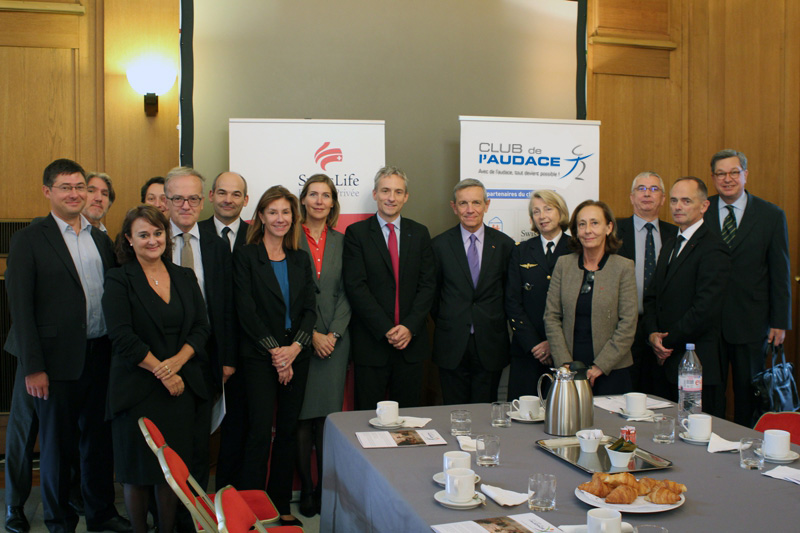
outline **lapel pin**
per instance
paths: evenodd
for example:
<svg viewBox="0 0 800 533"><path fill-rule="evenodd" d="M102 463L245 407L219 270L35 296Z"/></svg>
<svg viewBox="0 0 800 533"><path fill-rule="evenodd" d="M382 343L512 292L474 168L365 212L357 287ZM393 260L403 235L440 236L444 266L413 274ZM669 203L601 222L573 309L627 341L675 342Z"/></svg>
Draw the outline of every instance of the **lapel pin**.
<svg viewBox="0 0 800 533"><path fill-rule="evenodd" d="M532 264L529 263L525 264L520 264L520 267L527 269L529 269L538 266L538 264Z"/></svg>

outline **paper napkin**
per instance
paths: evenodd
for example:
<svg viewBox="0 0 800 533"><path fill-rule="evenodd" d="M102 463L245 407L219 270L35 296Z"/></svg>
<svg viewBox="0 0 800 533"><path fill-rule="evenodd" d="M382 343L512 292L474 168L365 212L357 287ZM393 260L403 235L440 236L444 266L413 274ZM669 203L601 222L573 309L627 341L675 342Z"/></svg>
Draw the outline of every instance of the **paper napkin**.
<svg viewBox="0 0 800 533"><path fill-rule="evenodd" d="M763 475L791 482L796 484L800 484L800 470L786 466L779 466L771 470L763 472Z"/></svg>
<svg viewBox="0 0 800 533"><path fill-rule="evenodd" d="M403 427L410 428L419 428L423 427L433 419L429 418L415 417L407 416L403 416Z"/></svg>
<svg viewBox="0 0 800 533"><path fill-rule="evenodd" d="M740 445L739 441L731 441L724 439L715 433L712 432L707 449L709 453L725 452L732 451L739 451Z"/></svg>
<svg viewBox="0 0 800 533"><path fill-rule="evenodd" d="M457 436L458 443L463 451L472 452L476 452L476 440L468 436Z"/></svg>
<svg viewBox="0 0 800 533"><path fill-rule="evenodd" d="M528 498L527 494L520 493L485 484L481 484L480 489L483 493L491 498L500 505L507 506L515 506L527 502Z"/></svg>

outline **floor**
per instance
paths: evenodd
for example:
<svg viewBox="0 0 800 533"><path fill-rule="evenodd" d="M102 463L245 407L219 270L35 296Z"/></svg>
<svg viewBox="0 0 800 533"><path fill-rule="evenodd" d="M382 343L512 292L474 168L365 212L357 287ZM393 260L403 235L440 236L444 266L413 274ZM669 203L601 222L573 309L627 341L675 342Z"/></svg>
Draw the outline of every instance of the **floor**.
<svg viewBox="0 0 800 533"><path fill-rule="evenodd" d="M30 533L46 533L47 530L43 521L43 515L41 501L38 488L35 486L25 506L25 513L30 523L31 527ZM319 515L309 518L304 517L300 514L296 503L291 504L293 514L303 522L303 528L306 533L319 533ZM121 486L117 484L116 497L116 505L121 515L126 515ZM81 518L75 533L86 533L86 526L83 518ZM5 527L5 504L3 504L2 522ZM4 490L0 489L0 498L4 503L5 499ZM299 498L299 492L295 495Z"/></svg>

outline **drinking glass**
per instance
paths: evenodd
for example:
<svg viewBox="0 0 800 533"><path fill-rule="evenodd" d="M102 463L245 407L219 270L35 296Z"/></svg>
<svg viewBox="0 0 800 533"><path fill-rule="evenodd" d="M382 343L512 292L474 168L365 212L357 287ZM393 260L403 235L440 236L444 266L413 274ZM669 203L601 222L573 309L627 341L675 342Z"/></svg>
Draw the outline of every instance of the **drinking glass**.
<svg viewBox="0 0 800 533"><path fill-rule="evenodd" d="M471 435L471 412L468 410L455 410L450 412L451 430L451 435L455 436L466 435Z"/></svg>
<svg viewBox="0 0 800 533"><path fill-rule="evenodd" d="M653 442L660 443L674 443L675 439L675 417L667 415L658 414L653 417L654 423L654 429Z"/></svg>
<svg viewBox="0 0 800 533"><path fill-rule="evenodd" d="M763 440L759 438L742 438L740 441L740 467L744 469L757 470L763 469L764 463L764 455L762 450L763 446Z"/></svg>
<svg viewBox="0 0 800 533"><path fill-rule="evenodd" d="M537 474L532 475L529 479L528 500L529 509L535 511L549 511L555 509L556 499L556 485L557 483L556 476L552 474Z"/></svg>
<svg viewBox="0 0 800 533"><path fill-rule="evenodd" d="M495 435L481 435L476 438L476 463L480 466L492 467L500 465L500 437Z"/></svg>
<svg viewBox="0 0 800 533"><path fill-rule="evenodd" d="M492 406L491 425L494 427L511 427L511 422L510 414L511 408L511 403L507 402L493 402Z"/></svg>

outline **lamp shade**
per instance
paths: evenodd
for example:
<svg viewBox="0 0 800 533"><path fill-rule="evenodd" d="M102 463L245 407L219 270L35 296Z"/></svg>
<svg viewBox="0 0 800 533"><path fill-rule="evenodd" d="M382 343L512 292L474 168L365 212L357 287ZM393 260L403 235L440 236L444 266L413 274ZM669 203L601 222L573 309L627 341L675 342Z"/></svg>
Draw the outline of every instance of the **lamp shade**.
<svg viewBox="0 0 800 533"><path fill-rule="evenodd" d="M150 93L161 95L169 91L174 84L177 74L175 67L168 60L158 57L143 57L136 60L130 64L126 72L127 79L132 88L138 93L144 95Z"/></svg>

